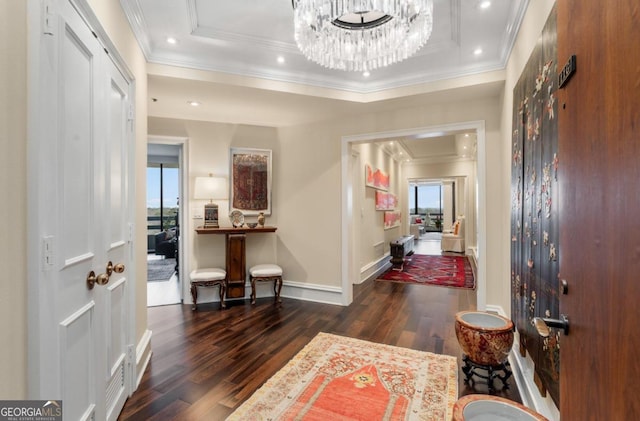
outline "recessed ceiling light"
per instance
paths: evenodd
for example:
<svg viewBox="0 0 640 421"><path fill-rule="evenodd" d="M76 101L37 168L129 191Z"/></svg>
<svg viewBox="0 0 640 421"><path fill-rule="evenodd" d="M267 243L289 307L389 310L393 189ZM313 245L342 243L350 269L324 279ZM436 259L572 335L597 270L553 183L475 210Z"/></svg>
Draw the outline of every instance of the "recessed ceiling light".
<svg viewBox="0 0 640 421"><path fill-rule="evenodd" d="M480 8L482 9L486 9L490 7L491 6L491 2L489 1L482 1L480 4Z"/></svg>
<svg viewBox="0 0 640 421"><path fill-rule="evenodd" d="M277 62L281 64L285 63L285 58L282 56L278 56L277 58Z"/></svg>
<svg viewBox="0 0 640 421"><path fill-rule="evenodd" d="M363 74L364 77L368 77L370 76L370 72L368 71L364 71Z"/></svg>
<svg viewBox="0 0 640 421"><path fill-rule="evenodd" d="M467 146L463 146L463 149L466 150L467 148Z"/></svg>
<svg viewBox="0 0 640 421"><path fill-rule="evenodd" d="M482 48L476 48L473 53L477 56L482 54L483 51Z"/></svg>
<svg viewBox="0 0 640 421"><path fill-rule="evenodd" d="M466 132L465 137L469 137L469 134L467 133Z"/></svg>
<svg viewBox="0 0 640 421"><path fill-rule="evenodd" d="M201 105L201 103L197 101L188 101L187 103L192 106L195 107L197 107Z"/></svg>
<svg viewBox="0 0 640 421"><path fill-rule="evenodd" d="M167 43L172 44L177 44L177 39L173 37L167 37L166 40Z"/></svg>

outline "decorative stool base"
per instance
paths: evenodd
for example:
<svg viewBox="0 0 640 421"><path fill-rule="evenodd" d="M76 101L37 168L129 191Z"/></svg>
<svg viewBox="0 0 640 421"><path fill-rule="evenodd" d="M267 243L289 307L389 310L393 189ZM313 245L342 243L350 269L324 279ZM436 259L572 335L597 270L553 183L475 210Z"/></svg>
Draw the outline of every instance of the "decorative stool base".
<svg viewBox="0 0 640 421"><path fill-rule="evenodd" d="M260 264L254 266L249 269L250 274L251 292L251 304L256 304L256 282L274 282L274 290L275 302L276 304L281 303L280 295L283 283L282 277L283 273L282 269L280 266L273 264Z"/></svg>
<svg viewBox="0 0 640 421"><path fill-rule="evenodd" d="M490 391L495 391L494 380L496 378L500 379L502 383L502 389L508 388L507 380L512 374L509 362L506 361L498 365L485 365L476 363L470 360L468 356L463 354L463 358L462 359L464 364L462 370L465 375L465 383L473 385L476 382L473 378L474 375L482 379L486 380ZM486 375L478 372L477 370L485 370ZM502 371L502 375L498 374Z"/></svg>

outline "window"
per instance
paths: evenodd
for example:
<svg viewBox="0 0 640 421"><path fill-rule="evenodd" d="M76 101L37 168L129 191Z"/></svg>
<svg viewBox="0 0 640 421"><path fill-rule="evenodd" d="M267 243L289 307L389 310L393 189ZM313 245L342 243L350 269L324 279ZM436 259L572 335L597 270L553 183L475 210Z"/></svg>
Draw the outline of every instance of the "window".
<svg viewBox="0 0 640 421"><path fill-rule="evenodd" d="M426 227L430 226L437 230L441 230L442 226L443 205L443 191L441 182L420 182L409 184L408 199L409 197L409 213L412 215L420 215L424 217L427 222Z"/></svg>
<svg viewBox="0 0 640 421"><path fill-rule="evenodd" d="M149 163L147 169L147 209L148 235L152 235L164 230L176 227L177 223L179 188L179 170L176 165L168 164L155 164Z"/></svg>

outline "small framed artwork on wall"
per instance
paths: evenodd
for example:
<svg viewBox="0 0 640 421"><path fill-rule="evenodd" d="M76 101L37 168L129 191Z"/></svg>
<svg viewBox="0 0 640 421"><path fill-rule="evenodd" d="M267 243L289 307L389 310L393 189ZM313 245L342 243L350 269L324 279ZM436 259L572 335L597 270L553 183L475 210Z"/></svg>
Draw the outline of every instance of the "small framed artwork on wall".
<svg viewBox="0 0 640 421"><path fill-rule="evenodd" d="M396 208L398 203L397 197L392 193L385 192L377 190L375 192L375 206L376 210L392 210Z"/></svg>
<svg viewBox="0 0 640 421"><path fill-rule="evenodd" d="M390 183L390 179L389 175L379 168L374 170L370 164L365 164L365 185L368 187L372 187L384 191L388 191Z"/></svg>
<svg viewBox="0 0 640 421"><path fill-rule="evenodd" d="M393 210L395 211L385 211L384 214L384 228L385 230L397 227L399 227L401 222L401 211L397 211Z"/></svg>

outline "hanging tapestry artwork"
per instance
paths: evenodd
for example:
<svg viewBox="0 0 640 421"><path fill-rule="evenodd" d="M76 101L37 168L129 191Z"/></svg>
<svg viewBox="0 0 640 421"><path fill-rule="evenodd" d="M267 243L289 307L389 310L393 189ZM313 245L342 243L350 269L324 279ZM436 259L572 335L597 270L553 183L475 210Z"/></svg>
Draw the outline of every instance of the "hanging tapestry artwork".
<svg viewBox="0 0 640 421"><path fill-rule="evenodd" d="M559 377L560 331L552 328L549 337L541 337L533 325L533 317L559 318L558 292L559 288L559 261L558 167L557 88L557 59L556 12L554 8L514 90L512 161L511 264L512 317L519 333L520 351L523 356L528 352L535 364L535 381L544 397L547 390L555 402L559 406Z"/></svg>
<svg viewBox="0 0 640 421"><path fill-rule="evenodd" d="M241 210L244 215L258 215L260 211L266 215L271 215L271 150L254 149L244 148L231 148L231 168L230 191L231 197L230 201L232 209Z"/></svg>

